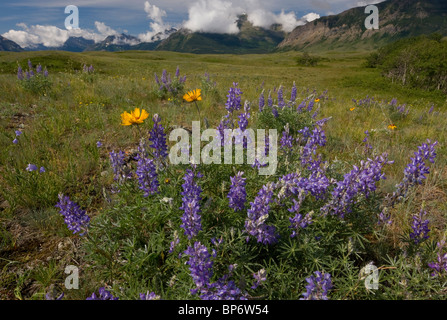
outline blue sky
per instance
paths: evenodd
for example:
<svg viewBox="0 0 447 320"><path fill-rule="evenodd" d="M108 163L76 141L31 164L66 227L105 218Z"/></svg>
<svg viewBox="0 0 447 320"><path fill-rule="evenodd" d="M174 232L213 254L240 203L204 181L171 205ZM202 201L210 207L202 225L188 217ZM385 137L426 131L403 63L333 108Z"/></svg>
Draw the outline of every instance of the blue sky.
<svg viewBox="0 0 447 320"><path fill-rule="evenodd" d="M238 14L245 12L255 25L266 26L271 23L281 23L286 31L290 31L298 25L322 16L338 13L353 7L380 2L376 0L356 0L280 0L276 1L266 0L194 0L190 1L168 0L95 0L71 0L67 1L53 0L22 0L10 1L0 0L0 34L24 46L42 43L49 45L62 43L69 36L82 36L98 41L102 40L107 35L125 32L136 36L142 41L149 41L154 34L166 28L173 27L186 27L194 31L201 31L230 33L235 32L234 17ZM66 5L76 5L79 10L79 25L80 29L75 32L68 32L64 25L65 18L69 15L64 13Z"/></svg>

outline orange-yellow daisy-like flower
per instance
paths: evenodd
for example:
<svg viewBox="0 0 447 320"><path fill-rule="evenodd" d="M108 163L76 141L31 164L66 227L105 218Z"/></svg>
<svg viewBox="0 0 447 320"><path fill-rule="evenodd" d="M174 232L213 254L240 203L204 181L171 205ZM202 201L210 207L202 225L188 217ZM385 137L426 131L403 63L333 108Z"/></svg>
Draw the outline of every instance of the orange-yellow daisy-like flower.
<svg viewBox="0 0 447 320"><path fill-rule="evenodd" d="M317 102L317 103L321 100L317 98L316 100L315 98L315 102Z"/></svg>
<svg viewBox="0 0 447 320"><path fill-rule="evenodd" d="M147 119L149 117L149 113L143 109L135 108L131 113L125 112L121 114L122 123L121 124L125 126L127 126L135 124L142 124L146 118Z"/></svg>
<svg viewBox="0 0 447 320"><path fill-rule="evenodd" d="M398 127L396 125L392 124L390 124L389 126L388 124L388 128L392 130L396 129Z"/></svg>
<svg viewBox="0 0 447 320"><path fill-rule="evenodd" d="M353 107L349 109L351 112L355 110L355 107Z"/></svg>
<svg viewBox="0 0 447 320"><path fill-rule="evenodd" d="M196 89L186 93L182 98L188 102L200 101L202 100L201 93L201 89Z"/></svg>

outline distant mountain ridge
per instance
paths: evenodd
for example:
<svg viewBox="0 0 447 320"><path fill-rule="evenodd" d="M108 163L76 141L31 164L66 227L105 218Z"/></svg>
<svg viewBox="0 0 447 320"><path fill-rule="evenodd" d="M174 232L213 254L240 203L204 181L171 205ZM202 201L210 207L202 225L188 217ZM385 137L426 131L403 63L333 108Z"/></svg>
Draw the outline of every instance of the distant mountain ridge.
<svg viewBox="0 0 447 320"><path fill-rule="evenodd" d="M45 47L42 43L31 48L22 48L14 42L0 36L0 51L47 50L60 50L76 52L91 51L159 50L205 54L213 53L218 54L232 54L265 53L290 50L309 51L336 50L372 50L400 39L419 35L437 33L447 37L447 0L389 0L376 4L379 10L379 30L366 30L364 23L369 14L364 12L366 6L353 8L336 15L325 16L297 27L290 33L283 32L280 25L273 25L269 28L254 27L248 20L247 14L238 17L238 24L239 32L235 34L223 34L217 33L195 32L185 29L178 30L173 28L160 32L144 43L133 35L121 34L108 36L102 41L96 43L92 40L88 40L81 37L70 37L61 47Z"/></svg>
<svg viewBox="0 0 447 320"><path fill-rule="evenodd" d="M278 46L278 50L311 50L352 49L375 49L386 44L403 38L425 34L429 34L437 32L445 36L447 35L447 0L389 0L376 4L379 10L379 30L367 30L363 24L368 15L364 13L365 7L352 8L336 15L322 17L304 25L296 27Z"/></svg>
<svg viewBox="0 0 447 320"><path fill-rule="evenodd" d="M24 51L24 49L16 43L15 42L5 38L4 37L0 35L0 51L12 51L17 52Z"/></svg>
<svg viewBox="0 0 447 320"><path fill-rule="evenodd" d="M222 54L229 53L235 54L254 53L266 53L274 51L279 43L285 38L286 33L280 30L280 25L273 25L268 29L253 26L248 20L246 15L241 15L237 22L240 31L236 34L224 34L200 32L192 32L186 29L181 29L177 32L172 34L158 45L156 50L172 51L194 53L218 53Z"/></svg>

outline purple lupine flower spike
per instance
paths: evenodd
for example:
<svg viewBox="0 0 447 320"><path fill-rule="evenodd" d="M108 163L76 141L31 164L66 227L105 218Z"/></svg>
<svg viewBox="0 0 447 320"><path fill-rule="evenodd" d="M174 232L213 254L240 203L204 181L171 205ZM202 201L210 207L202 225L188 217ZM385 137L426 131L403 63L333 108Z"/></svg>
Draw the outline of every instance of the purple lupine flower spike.
<svg viewBox="0 0 447 320"><path fill-rule="evenodd" d="M242 92L238 87L238 83L233 82L233 87L230 88L228 92L227 98L227 102L225 104L226 109L228 113L232 113L235 111L240 110L242 106L241 101L241 96Z"/></svg>
<svg viewBox="0 0 447 320"><path fill-rule="evenodd" d="M281 137L280 143L281 149L282 149L287 152L288 151L290 151L293 147L293 137L290 135L289 124L287 123L282 134L282 139Z"/></svg>
<svg viewBox="0 0 447 320"><path fill-rule="evenodd" d="M300 298L300 300L328 300L328 295L327 297L328 291L332 289L332 285L331 276L329 273L321 273L320 271L316 271L315 273L305 280L308 284L306 287L307 291L303 294L303 298Z"/></svg>
<svg viewBox="0 0 447 320"><path fill-rule="evenodd" d="M213 262L211 258L216 256L216 252L214 249L211 255L206 247L199 242L195 242L193 246L189 246L183 253L191 258L186 262L189 266L190 274L197 288L190 290L192 294L200 294L200 298L203 300L234 300L238 299L242 300L246 300L246 294L243 294L241 290L235 285L234 281L226 281L234 268L233 264L229 266L230 274L225 275L212 284L211 280L213 276Z"/></svg>
<svg viewBox="0 0 447 320"><path fill-rule="evenodd" d="M278 107L282 110L285 105L283 94L283 88L284 87L280 86L277 93L278 103Z"/></svg>
<svg viewBox="0 0 447 320"><path fill-rule="evenodd" d="M245 229L249 234L257 239L257 242L265 244L273 244L277 242L278 235L276 233L276 227L268 225L264 222L269 217L270 203L272 200L274 188L274 184L269 183L263 186L256 197L254 201L250 203L251 207L247 213L247 218L245 222Z"/></svg>
<svg viewBox="0 0 447 320"><path fill-rule="evenodd" d="M246 184L246 178L241 177L245 172L238 172L234 177L230 177L231 181L231 185L230 190L227 196L229 200L229 207L236 211L241 211L245 208L246 196L247 196L245 188Z"/></svg>
<svg viewBox="0 0 447 320"><path fill-rule="evenodd" d="M294 81L293 86L291 92L291 97L290 101L293 102L296 100L297 96L297 88L295 84L295 83Z"/></svg>
<svg viewBox="0 0 447 320"><path fill-rule="evenodd" d="M413 223L412 228L413 232L410 233L410 238L413 239L415 244L419 244L422 241L429 238L428 234L430 230L428 227L429 221L428 219L423 220L427 214L427 212L422 209L421 209L419 213L413 216Z"/></svg>
<svg viewBox="0 0 447 320"><path fill-rule="evenodd" d="M60 213L64 216L64 220L69 230L73 231L73 234L80 233L81 236L85 234L90 221L90 217L86 213L86 212L79 207L79 205L71 201L68 196L64 196L63 194L59 194L59 202L55 205L60 209Z"/></svg>
<svg viewBox="0 0 447 320"><path fill-rule="evenodd" d="M139 153L136 158L137 162L137 167L136 174L138 179L139 189L144 191L144 197L158 193L159 182L158 179L158 175L156 171L156 167L153 159L149 159L145 153L143 148L140 145L139 149Z"/></svg>
<svg viewBox="0 0 447 320"><path fill-rule="evenodd" d="M445 239L442 239L441 241L437 243L438 252L437 255L437 261L435 262L428 263L429 267L434 270L431 275L432 276L441 276L441 275L446 273L447 271L447 253L444 253L444 249L446 245Z"/></svg>
<svg viewBox="0 0 447 320"><path fill-rule="evenodd" d="M17 76L18 80L23 80L24 78L23 71L20 65L18 68L18 71Z"/></svg>
<svg viewBox="0 0 447 320"><path fill-rule="evenodd" d="M160 300L160 296L155 294L154 292L147 292L146 294L140 293L140 300Z"/></svg>
<svg viewBox="0 0 447 320"><path fill-rule="evenodd" d="M164 133L164 129L161 123L161 117L156 113L153 117L154 126L150 132L150 136L149 140L151 143L150 147L154 149L154 157L160 161L164 159L168 156L167 148L166 134Z"/></svg>
<svg viewBox="0 0 447 320"><path fill-rule="evenodd" d="M262 92L259 98L259 112L262 112L265 106L265 103L264 92Z"/></svg>
<svg viewBox="0 0 447 320"><path fill-rule="evenodd" d="M26 170L30 172L38 170L38 167L34 164L28 164L28 167L27 165Z"/></svg>
<svg viewBox="0 0 447 320"><path fill-rule="evenodd" d="M103 287L102 286L99 290L99 296L96 295L96 293L94 293L89 297L85 300L119 300L119 298L112 295L111 292L107 290Z"/></svg>
<svg viewBox="0 0 447 320"><path fill-rule="evenodd" d="M185 212L181 218L182 223L181 226L185 231L185 235L187 235L188 239L191 239L197 235L202 228L201 221L200 211L200 207L199 203L201 199L201 195L202 189L197 184L194 179L196 178L200 178L203 176L199 171L196 175L193 170L188 169L183 179L185 181L182 186L183 190L182 195L182 206L179 208Z"/></svg>
<svg viewBox="0 0 447 320"><path fill-rule="evenodd" d="M125 160L125 154L121 149L118 153L113 151L109 153L111 165L114 173L114 180L120 182L120 184L123 180L130 179L132 175L131 174L130 170L126 167Z"/></svg>

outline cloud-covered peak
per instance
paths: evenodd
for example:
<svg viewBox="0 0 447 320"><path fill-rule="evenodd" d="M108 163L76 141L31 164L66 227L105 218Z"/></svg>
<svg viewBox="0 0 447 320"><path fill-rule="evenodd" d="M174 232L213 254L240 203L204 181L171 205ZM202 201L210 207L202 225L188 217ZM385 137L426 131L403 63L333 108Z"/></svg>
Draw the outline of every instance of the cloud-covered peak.
<svg viewBox="0 0 447 320"><path fill-rule="evenodd" d="M247 14L247 18L254 26L268 28L274 24L280 24L285 32L289 32L298 26L306 23L320 17L317 13L310 13L301 18L297 18L295 11L286 12L283 8L278 14L263 8L259 0L246 0L238 2L236 6L232 1L222 0L198 0L190 5L188 12L188 19L182 26L194 32L227 33L232 34L240 32L237 26L238 15Z"/></svg>

